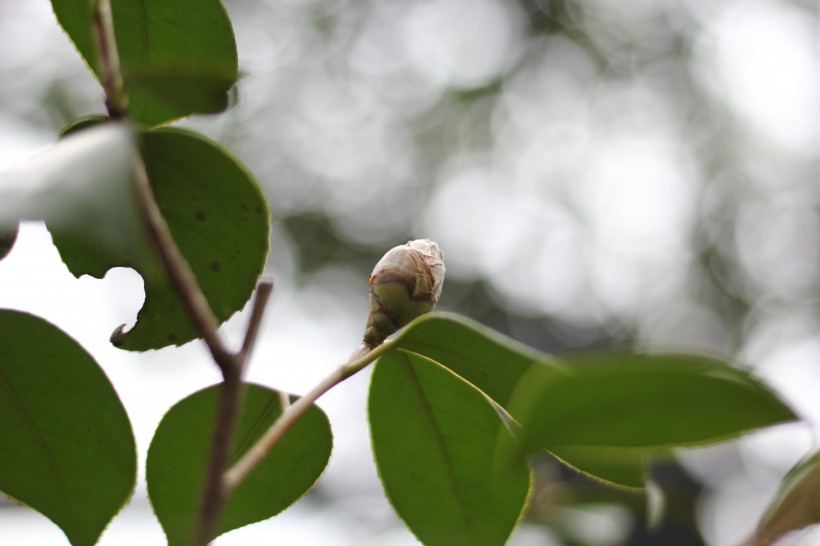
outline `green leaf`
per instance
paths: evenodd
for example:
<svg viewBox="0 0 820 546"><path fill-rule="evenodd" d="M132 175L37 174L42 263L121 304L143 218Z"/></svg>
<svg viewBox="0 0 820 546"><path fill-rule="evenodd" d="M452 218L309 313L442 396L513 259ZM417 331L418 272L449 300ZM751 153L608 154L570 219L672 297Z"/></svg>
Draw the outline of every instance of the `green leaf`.
<svg viewBox="0 0 820 546"><path fill-rule="evenodd" d="M166 534L170 546L189 545L194 530L203 482L207 465L218 400L218 386L212 386L193 394L174 405L160 422L149 449L146 468L148 491L154 510ZM216 536L236 528L272 517L292 504L311 488L323 471L328 461L332 446L330 426L323 412L314 406L294 425L261 463L232 495L227 505ZM281 413L279 392L257 385L247 383L239 417L232 456L233 463L260 437Z"/></svg>
<svg viewBox="0 0 820 546"><path fill-rule="evenodd" d="M629 488L643 487L646 460L666 451L667 444L676 446L711 442L771 423L794 418L793 414L764 387L744 373L718 361L696 357L671 356L659 357L636 356L618 352L607 353L571 352L553 358L521 345L463 317L441 313L430 313L409 324L393 341L395 347L413 351L441 364L475 386L503 408L514 419L524 426L535 419L532 406L539 400L548 419L571 419L573 414L553 409L552 397L566 401L567 409L584 414L577 418L594 423L606 423L591 432L595 437L584 443L570 439L535 441L531 448L546 448L562 462L597 479ZM673 417L667 424L685 436L688 427L694 427L694 438L667 438L668 442L633 443L624 445L612 442L632 424L638 434L651 430L643 421L658 418L654 428L665 429L665 420ZM706 417L713 407L709 405L688 410L689 402L709 395L714 385L722 385L745 400L746 406L722 410L719 418ZM674 393L670 398L654 384L681 367L684 361L689 363L683 367L683 391L675 391L677 378L666 378L666 388ZM553 381L566 381L572 392L545 395ZM669 402L669 414L658 414L646 409L656 403L656 399ZM658 368L660 378L651 367L672 361L670 368ZM633 366L637 362L649 367L647 376ZM657 390L641 389L641 380L646 380ZM617 427L610 427L610 419L623 416ZM620 391L609 390L610 375L614 384ZM602 432L610 432L610 438L597 437ZM574 422L566 425L572 430Z"/></svg>
<svg viewBox="0 0 820 546"><path fill-rule="evenodd" d="M820 523L820 453L814 453L794 466L783 480L779 491L760 523L753 539L749 544L769 544L791 531L801 529L808 526Z"/></svg>
<svg viewBox="0 0 820 546"><path fill-rule="evenodd" d="M566 372L560 363L546 355L514 341L478 323L461 316L444 313L430 313L412 322L396 337L395 346L423 355L446 367L476 387L507 411L510 410L510 399L519 383L529 374L536 374L543 379ZM611 447L565 446L551 449L551 453L568 466L610 484L630 488L642 488L644 483L646 452L642 450L616 450Z"/></svg>
<svg viewBox="0 0 820 546"><path fill-rule="evenodd" d="M141 145L148 175L158 203L177 244L191 266L212 309L219 320L224 321L243 306L250 297L262 272L268 251L269 215L267 205L256 180L237 158L217 144L192 132L175 129L162 129L142 134ZM146 299L133 330L116 334L112 339L117 346L130 350L146 350L173 344L178 345L198 337L170 283L163 276L142 275L146 281ZM101 273L96 255L65 255L60 241L54 238L69 269L75 273ZM141 263L134 267L142 274ZM153 270L151 264L146 264L149 271Z"/></svg>
<svg viewBox="0 0 820 546"><path fill-rule="evenodd" d="M198 0L194 3L186 0L111 0L116 39L126 88L129 95L131 119L149 126L157 125L196 113L221 112L227 105L228 92L238 78L237 51L231 22L219 0ZM92 30L93 18L92 2L88 0L52 0L52 6L58 20L98 78L100 74Z"/></svg>
<svg viewBox="0 0 820 546"><path fill-rule="evenodd" d="M414 352L439 363L475 386L503 408L508 409L510 397L523 376L534 366L544 373L564 373L558 364L546 355L504 336L476 322L458 315L443 313L430 313L419 318L407 325L394 340L394 347Z"/></svg>
<svg viewBox="0 0 820 546"><path fill-rule="evenodd" d="M111 384L96 362L73 339L42 319L18 311L0 310L0 462L0 491L41 512L60 527L74 546L93 545L108 523L124 504L132 492L136 479L136 452L132 430L124 408Z"/></svg>
<svg viewBox="0 0 820 546"><path fill-rule="evenodd" d="M100 278L112 267L130 267L138 271L145 281L146 299L133 329L123 334L119 329L111 341L127 350L148 350L189 341L198 337L147 238L133 195L131 172L136 148L133 133L123 124L107 123L71 134L60 140L52 149L0 174L0 232L15 230L20 219L44 219L65 264L76 277L87 274ZM181 251L190 264L218 320L224 321L241 308L251 296L265 263L268 248L269 216L266 202L254 177L235 157L219 145L189 131L162 129L141 134L142 152L157 202Z"/></svg>
<svg viewBox="0 0 820 546"><path fill-rule="evenodd" d="M550 453L567 465L595 479L603 481L607 484L635 489L644 489L646 477L646 463L650 454L647 450L601 446L558 446L549 448Z"/></svg>
<svg viewBox="0 0 820 546"><path fill-rule="evenodd" d="M369 399L369 415L374 454L385 490L397 512L421 541L428 546L488 546L504 544L518 520L528 497L530 477L526 463L520 458L509 464L503 455L514 441L498 413L481 393L444 368L422 356L398 349L379 358L373 373Z"/></svg>
<svg viewBox="0 0 820 546"><path fill-rule="evenodd" d="M662 448L704 444L734 437L747 431L796 419L796 415L767 388L747 373L711 358L682 355L639 355L622 352L614 352L583 358L598 361L601 365L571 366L573 373L530 378L522 384L513 401L511 413L517 417L523 428L522 440L527 448L551 448L561 446L592 446Z"/></svg>

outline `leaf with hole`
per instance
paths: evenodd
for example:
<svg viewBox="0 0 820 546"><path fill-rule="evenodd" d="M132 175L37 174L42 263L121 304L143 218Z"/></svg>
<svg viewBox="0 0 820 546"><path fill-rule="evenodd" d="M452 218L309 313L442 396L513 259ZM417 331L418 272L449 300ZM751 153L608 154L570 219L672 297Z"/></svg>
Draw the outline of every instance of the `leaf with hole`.
<svg viewBox="0 0 820 546"><path fill-rule="evenodd" d="M73 546L89 546L95 543L108 523L124 505L133 490L136 479L136 452L133 434L125 409L108 379L93 358L71 338L51 324L37 317L16 311L0 310L0 462L0 491L44 514L62 529Z"/></svg>
<svg viewBox="0 0 820 546"><path fill-rule="evenodd" d="M196 113L212 113L224 110L228 104L228 92L239 77L236 44L230 20L219 0L111 0L116 39L126 90L129 96L131 119L148 126L154 126ZM58 20L92 70L99 79L100 73L93 32L93 4L88 0L52 0L52 6Z"/></svg>
<svg viewBox="0 0 820 546"><path fill-rule="evenodd" d="M504 544L518 520L528 498L530 479L529 469L523 459L510 460L507 456L514 440L499 414L484 395L448 370L422 356L398 349L383 355L378 361L373 373L369 396L369 416L374 454L384 488L395 509L415 535L427 546L491 546Z"/></svg>
<svg viewBox="0 0 820 546"><path fill-rule="evenodd" d="M265 199L254 177L235 156L217 144L192 132L175 129L161 129L141 134L141 147L147 171L157 202L177 245L189 263L216 317L224 322L248 301L262 272L268 252L270 217ZM137 324L129 331L116 333L111 340L119 347L129 350L146 350L173 344L178 345L198 337L174 289L164 277L149 277L145 275L146 300L138 316ZM93 271L94 263L88 263L83 256L63 255L66 264L75 274ZM55 237L55 242L62 251L61 241ZM139 264L134 264L137 271L143 273Z"/></svg>
<svg viewBox="0 0 820 546"><path fill-rule="evenodd" d="M161 420L150 446L146 466L148 492L155 512L166 534L170 546L188 545L193 535L204 477L206 471L219 395L219 386L212 386L193 394L174 405ZM332 447L332 437L327 417L314 405L285 435L263 461L235 491L228 502L216 535L274 516L295 502L311 488L326 467ZM280 394L275 391L255 384L246 384L232 454L232 463L236 461L267 429L281 413Z"/></svg>

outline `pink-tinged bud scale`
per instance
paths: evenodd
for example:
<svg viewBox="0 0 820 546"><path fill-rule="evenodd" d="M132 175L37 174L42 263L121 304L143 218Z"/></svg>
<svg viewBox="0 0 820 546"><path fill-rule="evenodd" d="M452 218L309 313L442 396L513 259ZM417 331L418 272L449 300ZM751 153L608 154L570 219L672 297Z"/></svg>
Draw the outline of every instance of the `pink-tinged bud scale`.
<svg viewBox="0 0 820 546"><path fill-rule="evenodd" d="M442 252L432 240L420 239L395 247L386 253L376 265L370 279L370 299L369 314L363 342L371 348L383 343L384 339L414 319L433 310L440 297L445 274L445 269Z"/></svg>

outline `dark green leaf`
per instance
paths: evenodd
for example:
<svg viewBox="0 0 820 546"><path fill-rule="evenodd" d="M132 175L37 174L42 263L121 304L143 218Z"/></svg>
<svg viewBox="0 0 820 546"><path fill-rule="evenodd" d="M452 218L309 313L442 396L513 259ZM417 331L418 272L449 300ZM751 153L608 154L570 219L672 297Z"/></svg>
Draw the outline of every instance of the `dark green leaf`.
<svg viewBox="0 0 820 546"><path fill-rule="evenodd" d="M236 81L236 75L205 74L195 70L189 70L184 68L170 69L165 68L131 73L126 78L129 90L132 95L149 97L157 106L165 109L169 116L176 112L216 113L225 110L229 104L229 91Z"/></svg>
<svg viewBox="0 0 820 546"><path fill-rule="evenodd" d="M191 395L173 406L160 422L149 449L146 470L149 495L155 512L166 534L170 546L189 545L193 533L209 452L218 399L218 386L212 386ZM296 501L311 488L327 464L332 446L332 437L329 424L323 412L314 405L289 431L230 498L217 534L272 517ZM233 463L260 437L281 413L279 392L257 385L247 384L238 423L232 458Z"/></svg>
<svg viewBox="0 0 820 546"><path fill-rule="evenodd" d="M74 546L93 545L108 523L124 504L132 492L136 478L136 455L133 434L124 408L112 386L96 362L73 340L54 326L36 317L21 312L2 310L0 314L0 462L0 491L40 511L60 527Z"/></svg>
<svg viewBox="0 0 820 546"><path fill-rule="evenodd" d="M102 114L90 114L74 119L59 132L59 137L62 138L72 134L74 134L82 130L91 128L110 121L108 117Z"/></svg>
<svg viewBox="0 0 820 546"><path fill-rule="evenodd" d="M421 541L428 546L488 546L504 544L515 525L527 500L530 476L526 464L520 459L507 465L508 457L502 456L514 440L498 413L481 393L444 368L421 356L402 350L397 350L382 356L376 364L370 389L369 412L374 454L386 492L397 512Z"/></svg>
<svg viewBox="0 0 820 546"><path fill-rule="evenodd" d="M645 486L646 470L646 463L650 454L647 450L639 449L593 446L558 446L549 448L550 453L566 464L591 477L613 485L637 489L641 489Z"/></svg>
<svg viewBox="0 0 820 546"><path fill-rule="evenodd" d="M780 490L759 525L754 538L749 544L769 544L791 531L801 529L808 526L820 523L820 453L815 453L796 465L782 481Z"/></svg>
<svg viewBox="0 0 820 546"><path fill-rule="evenodd" d="M218 320L226 320L247 302L263 269L268 250L269 214L265 200L253 175L230 153L215 143L191 132L173 129L163 129L142 134L141 146L149 178L158 203L177 244L191 266ZM143 275L146 281L146 299L134 328L126 333L115 335L112 341L125 350L143 350L187 342L198 336L189 321L175 292L164 276L154 277ZM67 256L55 237L65 262L75 274L93 272L97 257L83 255ZM143 272L137 263L136 270Z"/></svg>
<svg viewBox="0 0 820 546"><path fill-rule="evenodd" d="M523 376L535 365L545 373L561 373L560 367L546 355L499 334L481 324L458 315L443 313L430 313L417 319L405 327L395 340L395 346L424 356L441 364L475 386L503 408L508 409L510 397Z"/></svg>
<svg viewBox="0 0 820 546"><path fill-rule="evenodd" d="M696 356L674 355L639 355L622 352L611 352L594 357L601 365L570 366L573 373L562 375L554 374L524 381L513 402L511 412L523 426L523 442L530 448L549 448L559 446L597 446L657 448L703 444L733 437L751 430L796 419L794 413L763 385L748 374L717 360Z"/></svg>
<svg viewBox="0 0 820 546"><path fill-rule="evenodd" d="M191 114L221 111L227 104L227 93L238 77L236 44L229 18L219 0L198 0L194 3L184 0L111 0L117 44L133 119L149 126L165 123ZM100 76L92 31L93 14L90 0L52 0L52 5L58 20L94 72Z"/></svg>
<svg viewBox="0 0 820 546"><path fill-rule="evenodd" d="M18 234L18 227L16 226L11 229L0 230L0 260L4 259L11 251L16 241Z"/></svg>

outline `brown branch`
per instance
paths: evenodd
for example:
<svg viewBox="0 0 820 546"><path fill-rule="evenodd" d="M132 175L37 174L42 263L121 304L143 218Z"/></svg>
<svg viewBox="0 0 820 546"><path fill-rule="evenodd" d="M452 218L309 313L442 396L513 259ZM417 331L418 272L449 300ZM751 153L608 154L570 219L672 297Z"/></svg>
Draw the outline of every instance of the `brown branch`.
<svg viewBox="0 0 820 546"><path fill-rule="evenodd" d="M241 374L247 355L229 351L218 334L219 321L213 313L192 270L173 239L169 228L155 200L142 157L136 157L134 162L133 177L139 209L150 239L158 254L170 281L198 332L206 344L223 377L221 386L208 466L202 493L194 544L207 544L215 532L228 495L222 486L221 477L229 463L230 449L241 397ZM261 311L257 310L255 314L256 330L261 319ZM263 289L263 302L267 301L270 291Z"/></svg>
<svg viewBox="0 0 820 546"><path fill-rule="evenodd" d="M216 533L221 515L230 493L223 487L222 476L228 467L232 441L241 402L243 369L256 341L265 307L272 291L272 283L267 281L260 283L251 313L250 321L242 348L237 354L229 351L218 334L220 322L214 314L190 266L176 244L152 191L144 160L136 153L132 167L132 176L138 208L149 238L174 289L198 333L206 344L223 377L211 445L209 461L202 492L194 541L197 546L207 544ZM99 63L99 76L105 92L107 109L112 120L128 118L128 102L117 48L110 0L93 0L93 31Z"/></svg>
<svg viewBox="0 0 820 546"><path fill-rule="evenodd" d="M93 8L93 32L99 64L99 76L105 92L106 97L105 101L109 116L113 119L123 119L128 117L128 100L124 84L116 42L110 0L95 0Z"/></svg>

